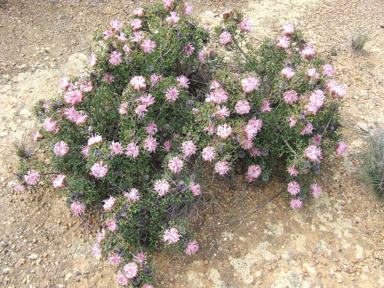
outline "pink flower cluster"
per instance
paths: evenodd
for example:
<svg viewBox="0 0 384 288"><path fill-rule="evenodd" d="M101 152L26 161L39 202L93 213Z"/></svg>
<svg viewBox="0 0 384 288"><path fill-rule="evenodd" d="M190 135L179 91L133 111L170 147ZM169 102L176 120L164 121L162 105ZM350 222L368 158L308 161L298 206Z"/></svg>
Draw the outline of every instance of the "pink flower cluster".
<svg viewBox="0 0 384 288"><path fill-rule="evenodd" d="M179 96L179 92L177 88L175 87L173 87L167 90L165 95L168 102L172 103L176 101L179 97L177 96Z"/></svg>
<svg viewBox="0 0 384 288"><path fill-rule="evenodd" d="M128 202L133 204L138 201L140 200L140 194L138 190L139 189L133 188L129 190L129 193L125 192L124 191L124 196Z"/></svg>
<svg viewBox="0 0 384 288"><path fill-rule="evenodd" d="M252 23L248 18L244 18L242 22L240 24L239 28L244 32L250 32L252 29Z"/></svg>
<svg viewBox="0 0 384 288"><path fill-rule="evenodd" d="M192 142L194 141L189 140L182 143L182 153L184 154L184 158L187 158L195 154L197 149L196 145Z"/></svg>
<svg viewBox="0 0 384 288"><path fill-rule="evenodd" d="M254 138L261 129L263 124L263 121L260 119L256 119L256 117L253 117L253 118L249 120L247 125L244 128L244 130L248 139L249 140L253 140Z"/></svg>
<svg viewBox="0 0 384 288"><path fill-rule="evenodd" d="M260 176L262 171L260 165L251 165L250 167L249 165L248 172L246 178L250 183L252 182Z"/></svg>
<svg viewBox="0 0 384 288"><path fill-rule="evenodd" d="M135 90L140 91L142 89L146 89L146 87L145 78L142 76L135 76L131 79L130 84Z"/></svg>
<svg viewBox="0 0 384 288"><path fill-rule="evenodd" d="M168 193L170 188L170 184L165 180L158 180L155 182L154 189L159 195L159 196L163 196Z"/></svg>
<svg viewBox="0 0 384 288"><path fill-rule="evenodd" d="M246 93L250 93L250 92L258 90L260 84L259 80L253 77L250 77L243 79L241 82L242 87L244 92Z"/></svg>
<svg viewBox="0 0 384 288"><path fill-rule="evenodd" d="M97 178L101 178L105 176L107 174L108 170L108 165L103 165L103 161L98 161L100 162L96 162L91 168L91 172L93 176Z"/></svg>
<svg viewBox="0 0 384 288"><path fill-rule="evenodd" d="M168 163L168 167L173 173L177 173L181 172L182 169L184 164L182 160L177 157L172 157L174 158L169 159Z"/></svg>
<svg viewBox="0 0 384 288"><path fill-rule="evenodd" d="M241 115L248 114L250 112L251 108L251 107L248 101L246 100L239 100L235 106L235 109L237 113Z"/></svg>
<svg viewBox="0 0 384 288"><path fill-rule="evenodd" d="M325 85L329 93L335 98L342 98L344 97L346 93L346 89L344 85L336 83L335 81L331 80L325 84Z"/></svg>
<svg viewBox="0 0 384 288"><path fill-rule="evenodd" d="M74 91L69 91L64 94L64 100L67 104L74 105L82 103L83 99L83 96L81 91L80 90L76 90Z"/></svg>
<svg viewBox="0 0 384 288"><path fill-rule="evenodd" d="M198 251L199 247L199 246L196 240L192 241L189 241L187 246L185 247L184 252L188 255L193 255Z"/></svg>
<svg viewBox="0 0 384 288"><path fill-rule="evenodd" d="M232 36L230 32L225 31L220 35L219 39L221 44L224 45L225 45L231 42L232 40Z"/></svg>
<svg viewBox="0 0 384 288"><path fill-rule="evenodd" d="M105 211L113 211L117 202L117 201L114 197L110 196L110 198L104 200L101 202L105 202L104 203L103 207Z"/></svg>
<svg viewBox="0 0 384 288"><path fill-rule="evenodd" d="M315 90L311 95L309 102L305 107L306 111L305 109L306 114L311 114L316 115L317 111L320 109L324 102L325 98L325 93L321 90Z"/></svg>
<svg viewBox="0 0 384 288"><path fill-rule="evenodd" d="M337 155L341 155L347 152L348 151L348 147L343 141L339 141L336 145L337 146L336 153Z"/></svg>
<svg viewBox="0 0 384 288"><path fill-rule="evenodd" d="M226 174L229 170L229 164L228 162L220 161L215 164L215 173L217 173L222 176Z"/></svg>
<svg viewBox="0 0 384 288"><path fill-rule="evenodd" d="M284 100L287 104L292 105L298 100L298 95L296 91L294 90L291 90L284 92L283 95Z"/></svg>
<svg viewBox="0 0 384 288"><path fill-rule="evenodd" d="M189 186L189 187L192 192L194 196L198 196L201 195L201 189L200 184L195 184L193 181Z"/></svg>
<svg viewBox="0 0 384 288"><path fill-rule="evenodd" d="M216 152L214 147L210 146L205 148L204 148L202 152L202 156L205 161L210 161L210 162L214 160L216 156Z"/></svg>
<svg viewBox="0 0 384 288"><path fill-rule="evenodd" d="M66 155L69 150L69 146L63 141L60 141L54 145L54 149L53 150L55 154L55 155L60 156L62 157Z"/></svg>
<svg viewBox="0 0 384 288"><path fill-rule="evenodd" d="M163 241L168 243L170 245L178 242L181 236L179 233L178 229L174 228L170 228L170 229L165 230L163 237Z"/></svg>
<svg viewBox="0 0 384 288"><path fill-rule="evenodd" d="M219 88L209 93L211 94L206 95L207 98L206 98L205 102L209 103L222 104L226 103L228 99L228 95L226 91L220 88Z"/></svg>
<svg viewBox="0 0 384 288"><path fill-rule="evenodd" d="M322 152L321 148L319 148L314 145L310 145L309 147L305 149L304 153L305 155L310 161L315 162L320 162L320 159L322 159Z"/></svg>
<svg viewBox="0 0 384 288"><path fill-rule="evenodd" d="M78 202L74 202L71 204L71 208L72 212L76 215L79 215L85 212L85 204Z"/></svg>
<svg viewBox="0 0 384 288"><path fill-rule="evenodd" d="M40 178L40 176L38 172L34 170L29 170L27 174L28 175L24 175L24 179L27 184L30 185L35 185L39 182Z"/></svg>
<svg viewBox="0 0 384 288"><path fill-rule="evenodd" d="M284 76L287 80L289 80L296 76L296 74L291 67L287 67L283 69L280 73L280 75Z"/></svg>
<svg viewBox="0 0 384 288"><path fill-rule="evenodd" d="M63 114L66 115L66 119L71 122L75 123L78 127L79 126L83 124L87 121L89 115L83 114L82 110L81 112L76 111L74 107L70 107L72 108L66 108L63 110Z"/></svg>

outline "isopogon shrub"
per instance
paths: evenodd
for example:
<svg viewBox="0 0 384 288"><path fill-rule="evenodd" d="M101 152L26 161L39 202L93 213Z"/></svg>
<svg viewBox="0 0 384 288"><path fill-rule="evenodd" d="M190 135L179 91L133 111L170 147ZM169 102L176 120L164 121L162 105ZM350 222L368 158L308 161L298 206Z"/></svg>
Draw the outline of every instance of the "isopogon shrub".
<svg viewBox="0 0 384 288"><path fill-rule="evenodd" d="M287 180L287 195L291 195L291 208L300 208L308 196L318 198L323 190L313 179L320 172L322 160L328 152L344 153L347 149L338 132L340 126L338 114L346 88L332 80L334 69L317 55L312 45L304 41L300 33L290 24L283 26L283 35L276 40L266 39L258 49L248 43L245 36L252 28L250 21L231 9L224 12L222 25L211 35L208 27L202 27L189 15L194 9L187 3L179 4L171 0L166 0L153 6L134 10L134 19L127 26L116 20L111 21L110 26L96 34L97 50L90 57L90 70L76 77L61 79L61 95L50 101L38 103L36 113L43 127L32 135L48 147L52 157L49 163L26 159L21 161L18 176L24 185L33 188L43 179L52 181L52 186L67 194L72 212L78 216L85 212L87 206L102 205L105 215L105 227L96 236L97 240L92 250L97 258L105 257L110 265L118 267L117 278L120 284L148 287L154 284L146 253L163 247L172 252L182 252L188 255L196 253L199 247L190 226L191 212L205 206L203 179L210 170L219 177L225 177L236 166L242 167L247 182L268 181L271 175L284 176ZM232 51L237 67L233 71L224 66L220 56L204 47L213 40Z"/></svg>

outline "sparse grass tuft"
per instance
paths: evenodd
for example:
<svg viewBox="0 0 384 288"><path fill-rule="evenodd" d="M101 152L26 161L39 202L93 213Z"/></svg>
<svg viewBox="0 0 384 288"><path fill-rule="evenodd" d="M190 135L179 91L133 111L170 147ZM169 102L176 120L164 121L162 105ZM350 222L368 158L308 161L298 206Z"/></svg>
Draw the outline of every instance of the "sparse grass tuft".
<svg viewBox="0 0 384 288"><path fill-rule="evenodd" d="M33 153L27 149L25 141L25 136L24 134L21 138L21 139L16 138L14 139L12 144L15 149L15 153L19 158L23 159L27 159L33 156Z"/></svg>
<svg viewBox="0 0 384 288"><path fill-rule="evenodd" d="M358 52L362 51L366 43L370 40L369 37L369 32L367 31L361 30L352 36L351 46L352 45L353 50L358 51Z"/></svg>

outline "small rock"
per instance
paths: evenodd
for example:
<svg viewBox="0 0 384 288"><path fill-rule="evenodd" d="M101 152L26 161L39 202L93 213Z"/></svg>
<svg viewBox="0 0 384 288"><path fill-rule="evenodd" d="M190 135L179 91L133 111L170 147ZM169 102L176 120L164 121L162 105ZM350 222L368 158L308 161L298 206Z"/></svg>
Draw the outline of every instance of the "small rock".
<svg viewBox="0 0 384 288"><path fill-rule="evenodd" d="M208 260L204 260L204 263L203 261L204 265L208 265L209 261L208 263Z"/></svg>
<svg viewBox="0 0 384 288"><path fill-rule="evenodd" d="M38 255L34 253L31 254L27 256L26 257L31 260L36 260L38 257Z"/></svg>
<svg viewBox="0 0 384 288"><path fill-rule="evenodd" d="M2 274L6 275L10 273L10 267L9 269L8 267L4 269Z"/></svg>

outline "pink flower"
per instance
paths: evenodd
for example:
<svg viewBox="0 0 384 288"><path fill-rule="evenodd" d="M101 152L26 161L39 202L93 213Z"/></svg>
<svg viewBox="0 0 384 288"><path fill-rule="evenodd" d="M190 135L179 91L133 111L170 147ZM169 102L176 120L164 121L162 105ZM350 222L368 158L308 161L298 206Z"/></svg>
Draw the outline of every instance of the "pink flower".
<svg viewBox="0 0 384 288"><path fill-rule="evenodd" d="M217 104L221 104L226 103L228 99L228 95L226 91L220 88L221 89L217 89L212 93L210 94L214 94L212 96L212 102Z"/></svg>
<svg viewBox="0 0 384 288"><path fill-rule="evenodd" d="M103 32L103 38L105 41L109 39L107 38L110 38L113 34L114 33L110 30L107 30Z"/></svg>
<svg viewBox="0 0 384 288"><path fill-rule="evenodd" d="M144 113L149 111L146 109L147 107L146 103L145 105L139 105L135 108L135 112L138 116L139 118L140 119L144 117L145 117L146 113Z"/></svg>
<svg viewBox="0 0 384 288"><path fill-rule="evenodd" d="M140 194L138 190L139 189L133 188L129 190L129 193L125 192L124 195L128 202L133 203L133 204L138 201L140 200Z"/></svg>
<svg viewBox="0 0 384 288"><path fill-rule="evenodd" d="M181 172L181 171L183 167L183 161L177 157L172 157L168 162L168 167L173 173L177 173Z"/></svg>
<svg viewBox="0 0 384 288"><path fill-rule="evenodd" d="M171 10L172 6L174 2L174 0L163 0L164 9Z"/></svg>
<svg viewBox="0 0 384 288"><path fill-rule="evenodd" d="M253 77L249 77L242 80L241 83L243 90L245 93L249 93L253 91L258 90L260 84L259 80Z"/></svg>
<svg viewBox="0 0 384 288"><path fill-rule="evenodd" d="M216 80L215 80L211 83L210 88L211 90L215 89L220 88L220 83Z"/></svg>
<svg viewBox="0 0 384 288"><path fill-rule="evenodd" d="M311 95L309 102L305 107L306 111L307 114L311 114L316 115L317 112L323 104L325 99L325 93L321 90L315 90Z"/></svg>
<svg viewBox="0 0 384 288"><path fill-rule="evenodd" d="M246 134L248 139L254 139L254 138L261 129L262 127L263 121L260 119L256 119L256 117L253 117L253 118L249 120L247 125L244 128L244 130Z"/></svg>
<svg viewBox="0 0 384 288"><path fill-rule="evenodd" d="M261 108L261 112L269 112L271 111L270 102L266 100L261 101L263 102L263 106Z"/></svg>
<svg viewBox="0 0 384 288"><path fill-rule="evenodd" d="M348 147L343 141L340 141L336 144L337 146L336 154L338 155L341 155L347 152L348 151Z"/></svg>
<svg viewBox="0 0 384 288"><path fill-rule="evenodd" d="M217 110L215 114L219 116L219 119L223 121L228 117L230 116L230 112L227 107L223 105L222 107L218 106L217 109Z"/></svg>
<svg viewBox="0 0 384 288"><path fill-rule="evenodd" d="M166 242L168 242L169 246L171 244L177 243L179 240L181 236L180 234L179 236L179 231L175 228L171 228L166 230L165 231L163 237L163 241Z"/></svg>
<svg viewBox="0 0 384 288"><path fill-rule="evenodd" d="M291 124L289 124L291 128L295 127L296 123L297 123L295 115L292 115L291 117L286 120Z"/></svg>
<svg viewBox="0 0 384 288"><path fill-rule="evenodd" d="M322 193L322 187L319 186L315 183L310 186L312 190L312 193L313 197L317 199Z"/></svg>
<svg viewBox="0 0 384 288"><path fill-rule="evenodd" d="M284 100L287 104L291 105L295 103L298 99L298 95L296 91L294 90L290 90L283 93L283 95Z"/></svg>
<svg viewBox="0 0 384 288"><path fill-rule="evenodd" d="M145 78L142 76L135 76L131 79L130 84L135 90L140 91L142 89L146 89Z"/></svg>
<svg viewBox="0 0 384 288"><path fill-rule="evenodd" d="M135 261L140 264L141 267L146 264L147 257L146 256L144 253L138 253L137 256L133 255L132 255L134 259L134 261Z"/></svg>
<svg viewBox="0 0 384 288"><path fill-rule="evenodd" d="M97 232L96 237L97 244L98 242L99 244L104 240L106 239L105 235L105 231L103 228L101 232Z"/></svg>
<svg viewBox="0 0 384 288"><path fill-rule="evenodd" d="M88 147L90 147L98 143L102 142L102 136L98 135L91 135L91 138L90 136L87 143Z"/></svg>
<svg viewBox="0 0 384 288"><path fill-rule="evenodd" d="M123 269L127 278L131 279L137 276L137 275L139 268L135 262L129 262L131 263L126 264Z"/></svg>
<svg viewBox="0 0 384 288"><path fill-rule="evenodd" d="M114 82L115 81L115 77L110 74L111 73L106 73L104 76L107 83L110 84Z"/></svg>
<svg viewBox="0 0 384 288"><path fill-rule="evenodd" d="M166 20L168 23L169 24L174 23L172 24L177 24L179 22L180 18L178 13L173 11L171 11L170 14L170 16L166 18Z"/></svg>
<svg viewBox="0 0 384 288"><path fill-rule="evenodd" d="M251 182L255 179L256 179L260 176L262 171L261 172L261 167L258 165L251 165L250 167L249 165L247 176L248 181Z"/></svg>
<svg viewBox="0 0 384 288"><path fill-rule="evenodd" d="M216 155L216 152L214 147L210 146L209 146L205 148L204 148L202 152L202 156L205 161L210 161L210 162L215 159Z"/></svg>
<svg viewBox="0 0 384 288"><path fill-rule="evenodd" d="M160 76L156 74L153 74L150 79L150 81L152 85L152 86L156 86L158 84L156 83L162 80L162 76L160 74Z"/></svg>
<svg viewBox="0 0 384 288"><path fill-rule="evenodd" d="M91 168L91 172L93 176L97 178L101 178L105 176L106 175L108 171L108 167L107 165L103 165L103 161L98 161L100 162L96 162Z"/></svg>
<svg viewBox="0 0 384 288"><path fill-rule="evenodd" d="M322 70L322 75L325 77L333 77L333 76L335 72L335 71L332 65L330 64L326 64L322 66L323 72Z"/></svg>
<svg viewBox="0 0 384 288"><path fill-rule="evenodd" d="M122 155L124 153L123 148L121 144L122 143L112 141L110 147L108 148L112 150L111 152L112 156L113 154Z"/></svg>
<svg viewBox="0 0 384 288"><path fill-rule="evenodd" d="M248 114L250 112L251 108L251 107L248 101L246 100L239 100L235 107L237 113L241 115Z"/></svg>
<svg viewBox="0 0 384 288"><path fill-rule="evenodd" d="M184 14L187 16L193 13L193 6L189 6L189 4L190 3L186 2L184 4L185 8L184 9Z"/></svg>
<svg viewBox="0 0 384 288"><path fill-rule="evenodd" d="M60 89L63 90L67 90L71 83L71 80L67 77L65 77L61 79L60 82Z"/></svg>
<svg viewBox="0 0 384 288"><path fill-rule="evenodd" d="M312 59L315 55L315 50L313 48L312 44L308 43L301 52L300 51L302 57L305 59Z"/></svg>
<svg viewBox="0 0 384 288"><path fill-rule="evenodd" d="M166 150L164 151L169 152L170 151L171 143L170 141L165 141L167 142L164 142L163 146L164 146L163 150Z"/></svg>
<svg viewBox="0 0 384 288"><path fill-rule="evenodd" d="M191 56L195 50L194 46L190 43L188 43L185 47L184 51L184 55L187 56Z"/></svg>
<svg viewBox="0 0 384 288"><path fill-rule="evenodd" d="M117 282L118 280L119 285L123 286L127 286L129 282L129 280L126 276L122 271L119 271L117 275L116 276Z"/></svg>
<svg viewBox="0 0 384 288"><path fill-rule="evenodd" d="M199 184L195 184L193 181L189 186L189 187L192 192L194 196L198 196L201 195L201 188Z"/></svg>
<svg viewBox="0 0 384 288"><path fill-rule="evenodd" d="M145 127L145 132L148 134L153 135L157 133L158 129L157 130L157 125L153 122L155 121L153 121L149 123L147 127Z"/></svg>
<svg viewBox="0 0 384 288"><path fill-rule="evenodd" d="M232 132L232 128L228 125L227 124L223 124L223 125L218 126L217 130L217 134L220 138L225 139L226 139L230 136Z"/></svg>
<svg viewBox="0 0 384 288"><path fill-rule="evenodd" d="M294 168L296 167L292 166L289 166L287 170L290 175L294 177L298 175L299 173L299 171Z"/></svg>
<svg viewBox="0 0 384 288"><path fill-rule="evenodd" d="M220 43L223 45L225 45L231 42L232 40L232 38L231 33L230 33L226 31L224 31L220 36Z"/></svg>
<svg viewBox="0 0 384 288"><path fill-rule="evenodd" d="M13 190L17 192L21 192L25 190L25 186L21 185L18 185L14 186Z"/></svg>
<svg viewBox="0 0 384 288"><path fill-rule="evenodd" d="M110 23L111 29L115 30L116 31L120 31L122 27L122 23L120 21L116 20L112 20Z"/></svg>
<svg viewBox="0 0 384 288"><path fill-rule="evenodd" d="M122 55L121 53L117 51L113 51L110 56L109 63L110 63L115 66L121 64L122 62L121 55Z"/></svg>
<svg viewBox="0 0 384 288"><path fill-rule="evenodd" d="M94 255L98 260L102 257L102 249L98 243L95 243L91 250L92 250L92 252Z"/></svg>
<svg viewBox="0 0 384 288"><path fill-rule="evenodd" d="M142 25L142 21L141 20L136 18L137 19L134 19L131 23L131 27L132 25L133 30L137 31L137 30L141 29Z"/></svg>
<svg viewBox="0 0 384 288"><path fill-rule="evenodd" d="M90 64L91 67L95 67L97 65L98 61L97 56L95 54L91 54L89 58Z"/></svg>
<svg viewBox="0 0 384 288"><path fill-rule="evenodd" d="M242 22L240 24L239 28L244 32L250 32L252 28L252 23L248 18L244 18Z"/></svg>
<svg viewBox="0 0 384 288"><path fill-rule="evenodd" d="M40 176L38 172L34 170L29 170L27 174L28 175L24 175L24 179L27 184L30 185L35 185L39 182L39 178Z"/></svg>
<svg viewBox="0 0 384 288"><path fill-rule="evenodd" d="M116 253L112 254L109 254L108 259L110 265L113 266L117 266L123 262L123 258L119 255Z"/></svg>
<svg viewBox="0 0 384 288"><path fill-rule="evenodd" d="M57 128L57 121L54 121L50 118L46 118L43 123L42 125L46 132L52 132L56 130Z"/></svg>
<svg viewBox="0 0 384 288"><path fill-rule="evenodd" d="M127 113L128 106L128 102L126 102L121 104L120 103L119 110L119 114L124 115L128 114Z"/></svg>
<svg viewBox="0 0 384 288"><path fill-rule="evenodd" d="M186 79L186 77L182 75L177 77L178 84L177 86L182 89L188 89L190 83L188 79L187 77Z"/></svg>
<svg viewBox="0 0 384 288"><path fill-rule="evenodd" d="M79 215L85 212L85 205L82 203L78 202L74 202L71 204L71 208L72 212L76 215Z"/></svg>
<svg viewBox="0 0 384 288"><path fill-rule="evenodd" d="M261 156L261 152L260 149L256 148L252 148L254 149L251 149L250 153L251 157L255 158L256 156L259 157Z"/></svg>
<svg viewBox="0 0 384 288"><path fill-rule="evenodd" d="M105 202L104 203L103 207L105 211L113 211L114 209L114 207L117 201L114 197L110 196L110 198L104 200L101 202Z"/></svg>
<svg viewBox="0 0 384 288"><path fill-rule="evenodd" d="M149 106L155 103L155 101L154 97L150 94L149 93L147 94L142 95L139 99L143 105Z"/></svg>
<svg viewBox="0 0 384 288"><path fill-rule="evenodd" d="M189 140L182 143L182 153L184 154L184 158L189 157L195 154L197 148L193 142L194 141Z"/></svg>
<svg viewBox="0 0 384 288"><path fill-rule="evenodd" d="M141 45L142 48L144 53L146 54L150 54L153 53L156 47L156 43L155 42L148 39L145 39Z"/></svg>
<svg viewBox="0 0 384 288"><path fill-rule="evenodd" d="M142 41L143 40L143 36L141 31L137 32L133 32L134 36L129 37L131 38L131 42L135 42L138 43Z"/></svg>
<svg viewBox="0 0 384 288"><path fill-rule="evenodd" d="M69 150L69 146L63 141L60 141L54 145L54 150L53 148L54 153L58 156L62 156L62 157L66 155Z"/></svg>
<svg viewBox="0 0 384 288"><path fill-rule="evenodd" d="M145 11L144 8L140 7L138 9L137 7L134 11L134 15L138 17L141 17L145 15Z"/></svg>
<svg viewBox="0 0 384 288"><path fill-rule="evenodd" d="M165 95L168 102L172 103L176 101L178 98L179 92L176 87L173 87L171 88L166 91L166 95Z"/></svg>
<svg viewBox="0 0 384 288"><path fill-rule="evenodd" d="M107 228L112 232L113 232L117 231L118 227L117 223L112 219L110 219L109 222L106 223Z"/></svg>
<svg viewBox="0 0 384 288"><path fill-rule="evenodd" d="M123 48L123 50L127 56L130 54L131 50L129 46L130 45L124 45Z"/></svg>
<svg viewBox="0 0 384 288"><path fill-rule="evenodd" d="M157 144L156 139L154 138L150 135L149 134L144 142L144 146L143 147L146 151L150 152L154 152L156 150Z"/></svg>
<svg viewBox="0 0 384 288"><path fill-rule="evenodd" d="M217 173L222 176L223 175L224 175L229 171L228 162L220 161L215 164L215 173Z"/></svg>
<svg viewBox="0 0 384 288"><path fill-rule="evenodd" d="M159 195L159 196L163 196L168 193L170 188L170 184L165 180L158 180L155 182L154 189Z"/></svg>
<svg viewBox="0 0 384 288"><path fill-rule="evenodd" d="M118 41L122 42L123 43L127 42L128 39L127 38L125 33L121 32L120 35L115 35L115 39Z"/></svg>
<svg viewBox="0 0 384 288"><path fill-rule="evenodd" d="M302 207L303 203L300 197L296 199L292 199L290 202L290 205L292 209L300 209Z"/></svg>
<svg viewBox="0 0 384 288"><path fill-rule="evenodd" d="M38 130L34 133L32 133L33 139L35 141L37 141L43 138L45 136L38 131L40 130Z"/></svg>
<svg viewBox="0 0 384 288"><path fill-rule="evenodd" d="M193 255L198 251L199 247L199 246L196 240L192 241L189 241L188 245L185 247L184 252L188 255Z"/></svg>
<svg viewBox="0 0 384 288"><path fill-rule="evenodd" d="M57 188L63 188L64 186L64 181L66 177L65 175L57 175L55 179L54 179L52 183L54 188L56 189Z"/></svg>
<svg viewBox="0 0 384 288"><path fill-rule="evenodd" d="M289 80L296 76L296 74L291 67L287 67L283 69L280 73L280 75L284 76L287 80Z"/></svg>
<svg viewBox="0 0 384 288"><path fill-rule="evenodd" d="M81 153L88 159L89 159L89 146L86 146L82 147Z"/></svg>
<svg viewBox="0 0 384 288"><path fill-rule="evenodd" d="M154 288L154 286L150 285L152 284L147 283L141 287L144 288Z"/></svg>
<svg viewBox="0 0 384 288"><path fill-rule="evenodd" d="M206 60L207 54L207 53L203 51L199 51L198 53L197 60L200 62L204 62L205 58Z"/></svg>
<svg viewBox="0 0 384 288"><path fill-rule="evenodd" d="M276 46L280 48L287 49L289 47L290 43L290 38L285 36L283 37L278 37L276 41Z"/></svg>
<svg viewBox="0 0 384 288"><path fill-rule="evenodd" d="M285 24L282 26L283 34L284 36L288 36L293 34L295 30L294 27L294 25L290 23L291 24Z"/></svg>
<svg viewBox="0 0 384 288"><path fill-rule="evenodd" d="M213 135L215 131L215 125L213 124L211 125L210 125L204 128L204 132L207 132L209 136L210 135Z"/></svg>
<svg viewBox="0 0 384 288"><path fill-rule="evenodd" d="M133 143L129 143L127 146L125 155L129 157L137 158L139 154L139 148L136 144L136 143L131 142Z"/></svg>
<svg viewBox="0 0 384 288"><path fill-rule="evenodd" d="M83 98L82 92L78 90L74 91L71 91L67 92L64 96L64 101L68 104L74 105L78 104L82 102Z"/></svg>
<svg viewBox="0 0 384 288"><path fill-rule="evenodd" d="M294 196L300 193L300 186L296 181L292 181L288 184L288 188L287 189L290 194Z"/></svg>
<svg viewBox="0 0 384 288"><path fill-rule="evenodd" d="M315 161L318 162L322 157L322 153L321 148L319 148L314 145L310 145L309 147L305 149L305 155L310 161L315 162Z"/></svg>
<svg viewBox="0 0 384 288"><path fill-rule="evenodd" d="M317 135L311 138L312 142L313 142L317 145L320 145L322 139L322 135L318 134Z"/></svg>
<svg viewBox="0 0 384 288"><path fill-rule="evenodd" d="M316 68L310 68L312 69L308 69L306 72L306 74L309 78L317 80L320 78L320 74L316 71Z"/></svg>
<svg viewBox="0 0 384 288"><path fill-rule="evenodd" d="M346 93L346 89L344 85L340 84L338 84L332 80L326 83L326 87L331 95L334 97L332 98L342 98L344 97Z"/></svg>
<svg viewBox="0 0 384 288"><path fill-rule="evenodd" d="M312 134L313 130L313 126L311 122L308 122L306 126L304 128L300 133L301 135Z"/></svg>

